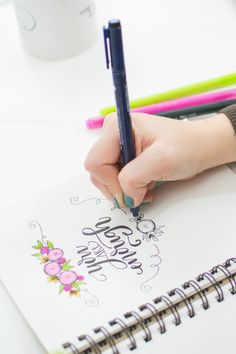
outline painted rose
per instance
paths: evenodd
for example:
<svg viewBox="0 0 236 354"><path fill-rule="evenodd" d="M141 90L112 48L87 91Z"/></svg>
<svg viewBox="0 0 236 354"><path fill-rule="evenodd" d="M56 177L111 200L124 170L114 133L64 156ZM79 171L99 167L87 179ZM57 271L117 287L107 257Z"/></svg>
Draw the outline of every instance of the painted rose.
<svg viewBox="0 0 236 354"><path fill-rule="evenodd" d="M65 271L61 273L59 277L60 282L64 285L66 285L71 284L77 280L77 273L73 271Z"/></svg>
<svg viewBox="0 0 236 354"><path fill-rule="evenodd" d="M52 276L54 276L60 273L61 269L58 263L56 262L51 262L47 263L44 267L44 272L49 275Z"/></svg>
<svg viewBox="0 0 236 354"><path fill-rule="evenodd" d="M67 291L71 291L72 289L72 285L70 284L68 284L64 286L64 290Z"/></svg>
<svg viewBox="0 0 236 354"><path fill-rule="evenodd" d="M40 250L41 254L48 254L49 250L49 247L45 246L43 246Z"/></svg>
<svg viewBox="0 0 236 354"><path fill-rule="evenodd" d="M48 253L48 256L49 260L54 261L56 261L60 259L64 254L64 253L61 249L57 248L53 248L55 249L51 249Z"/></svg>
<svg viewBox="0 0 236 354"><path fill-rule="evenodd" d="M58 262L61 266L62 264L66 263L66 259L64 258L60 258L58 261Z"/></svg>

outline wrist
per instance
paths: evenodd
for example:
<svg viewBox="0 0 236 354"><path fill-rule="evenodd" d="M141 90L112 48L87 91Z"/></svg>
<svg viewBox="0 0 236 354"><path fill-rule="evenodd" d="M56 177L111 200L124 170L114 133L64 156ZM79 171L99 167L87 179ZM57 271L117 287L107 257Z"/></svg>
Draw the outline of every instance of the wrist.
<svg viewBox="0 0 236 354"><path fill-rule="evenodd" d="M214 117L200 121L202 124L203 141L202 148L203 148L202 155L202 170L208 169L216 166L236 161L236 137L235 132L232 125L230 121L225 114L221 113Z"/></svg>

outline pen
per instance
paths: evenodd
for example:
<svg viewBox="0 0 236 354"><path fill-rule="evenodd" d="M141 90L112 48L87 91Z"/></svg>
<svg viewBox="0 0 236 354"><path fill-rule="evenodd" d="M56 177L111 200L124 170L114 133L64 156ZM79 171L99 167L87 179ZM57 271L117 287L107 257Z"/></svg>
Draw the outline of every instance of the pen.
<svg viewBox="0 0 236 354"><path fill-rule="evenodd" d="M120 140L120 146L123 166L125 165L135 158L135 147L133 139L131 118L130 113L128 93L127 86L123 47L121 25L119 20L115 19L109 21L108 26L103 28L105 50L107 69L109 68L109 64L111 64L112 74L115 93L116 108L117 112ZM135 207L130 209L134 217L139 216L139 208Z"/></svg>
<svg viewBox="0 0 236 354"><path fill-rule="evenodd" d="M187 96L194 95L218 89L224 87L230 86L236 84L236 73L231 73L226 75L199 82L184 86L173 89L167 91L154 94L146 97L133 100L130 103L131 108L135 108L149 105L175 99L182 98ZM102 115L106 115L110 113L116 111L115 106L112 106L101 109L100 114Z"/></svg>
<svg viewBox="0 0 236 354"><path fill-rule="evenodd" d="M137 108L131 110L132 113L139 112L149 114L166 114L164 113L176 110L185 109L189 107L199 106L207 104L214 103L228 99L236 99L236 89L230 89L232 90L212 92L183 98L169 101L151 105ZM104 117L96 117L88 120L86 124L90 128L94 128L101 127L103 123Z"/></svg>

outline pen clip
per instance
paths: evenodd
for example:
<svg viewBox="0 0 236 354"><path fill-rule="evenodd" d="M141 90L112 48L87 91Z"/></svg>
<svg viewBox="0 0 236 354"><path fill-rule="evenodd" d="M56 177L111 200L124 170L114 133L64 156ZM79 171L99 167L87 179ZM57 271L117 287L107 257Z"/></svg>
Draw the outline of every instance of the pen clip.
<svg viewBox="0 0 236 354"><path fill-rule="evenodd" d="M108 43L110 37L109 34L109 28L106 28L104 25L103 29L104 39L105 52L106 60L106 65L107 69L109 69L109 65L110 61L109 58Z"/></svg>

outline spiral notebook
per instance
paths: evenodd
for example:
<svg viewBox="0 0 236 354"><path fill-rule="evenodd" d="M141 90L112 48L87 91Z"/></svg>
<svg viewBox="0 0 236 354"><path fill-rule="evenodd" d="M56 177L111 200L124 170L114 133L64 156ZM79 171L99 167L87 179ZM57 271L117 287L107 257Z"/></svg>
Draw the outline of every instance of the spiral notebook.
<svg viewBox="0 0 236 354"><path fill-rule="evenodd" d="M194 332L217 308L226 310L226 304L230 304L229 314L236 314L236 260L235 214L236 196L236 175L227 167L220 167L184 182L172 182L162 185L156 192L155 202L149 207L142 208L140 217L136 219L126 210L116 208L91 185L85 172L74 177L30 200L25 201L0 213L0 277L25 318L45 348L46 353L76 354L81 353L127 353L131 351L158 353L158 343L166 343L166 349L162 353L171 353L171 333L181 337L181 328L191 328L190 323L195 323Z"/></svg>

